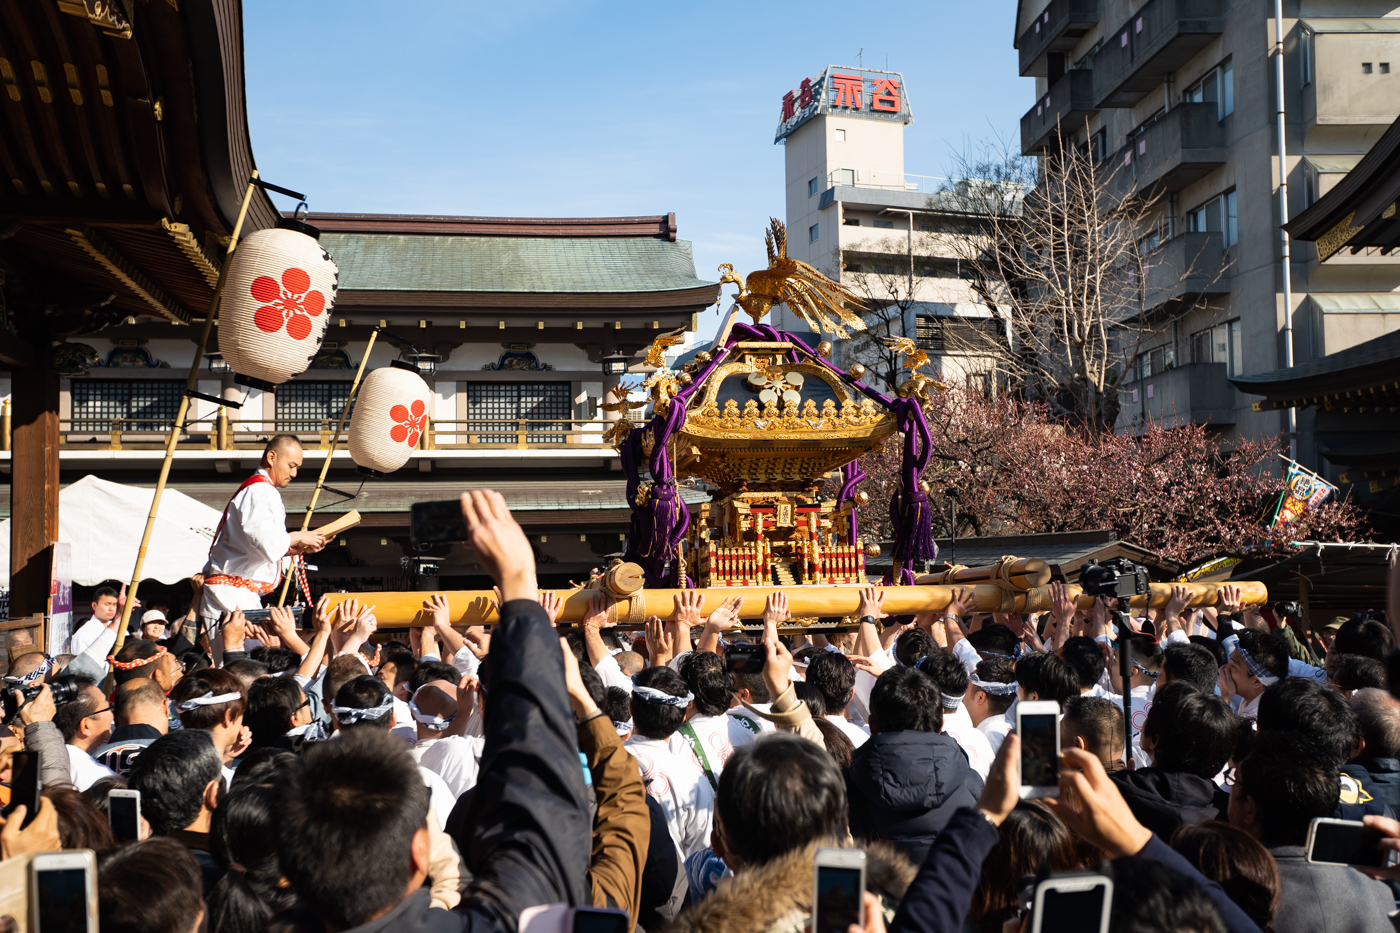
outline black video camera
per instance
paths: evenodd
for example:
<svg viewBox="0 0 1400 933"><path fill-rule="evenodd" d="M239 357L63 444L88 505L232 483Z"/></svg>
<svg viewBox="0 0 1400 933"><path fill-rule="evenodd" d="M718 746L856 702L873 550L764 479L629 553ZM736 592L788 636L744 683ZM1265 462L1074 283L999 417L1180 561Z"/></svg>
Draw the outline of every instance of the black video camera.
<svg viewBox="0 0 1400 933"><path fill-rule="evenodd" d="M1124 599L1149 593L1149 578L1147 569L1119 556L1101 563L1092 560L1080 567L1079 583L1084 593L1091 596L1112 599Z"/></svg>
<svg viewBox="0 0 1400 933"><path fill-rule="evenodd" d="M25 705L39 696L44 685L43 680L27 685L21 685L10 682L7 677L0 692L0 722L8 726L14 722ZM74 675L63 675L53 679L49 684L55 706L77 699L79 687L78 678Z"/></svg>
<svg viewBox="0 0 1400 933"><path fill-rule="evenodd" d="M1303 618L1303 610L1301 604L1295 601L1281 601L1274 604L1273 608L1276 615L1281 618L1285 617L1298 618Z"/></svg>

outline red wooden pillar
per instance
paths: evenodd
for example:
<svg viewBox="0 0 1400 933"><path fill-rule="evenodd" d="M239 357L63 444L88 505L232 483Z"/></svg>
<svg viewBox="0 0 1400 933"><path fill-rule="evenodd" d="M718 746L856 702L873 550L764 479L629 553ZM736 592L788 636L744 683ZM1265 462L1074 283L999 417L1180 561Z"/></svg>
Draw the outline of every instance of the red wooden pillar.
<svg viewBox="0 0 1400 933"><path fill-rule="evenodd" d="M39 366L12 370L11 579L9 611L11 619L46 612L50 587L51 565L51 543L57 541L60 478L59 465L59 377L52 369L46 351Z"/></svg>

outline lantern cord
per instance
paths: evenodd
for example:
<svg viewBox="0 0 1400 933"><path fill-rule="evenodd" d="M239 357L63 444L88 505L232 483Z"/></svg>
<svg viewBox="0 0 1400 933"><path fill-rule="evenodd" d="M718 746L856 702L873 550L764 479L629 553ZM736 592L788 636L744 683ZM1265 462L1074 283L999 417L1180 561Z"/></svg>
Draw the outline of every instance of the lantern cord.
<svg viewBox="0 0 1400 933"><path fill-rule="evenodd" d="M382 327L375 327L371 331L368 343L346 399L336 430L326 450L322 467L301 525L301 530L306 531L309 527L312 516L316 508L321 490L326 487L325 482L337 447L356 397L375 342L381 331ZM277 606L285 605L291 582L291 574L284 579Z"/></svg>
<svg viewBox="0 0 1400 933"><path fill-rule="evenodd" d="M128 585L128 598L123 607L117 638L112 650L114 655L121 651L129 626L132 609L138 604L137 595L146 557L156 518L189 408L190 398L188 393L196 390L200 365L210 338L233 254L237 246L254 191L259 185L258 171L254 168L249 178L236 220L233 226L206 314L202 330L186 384L186 394L181 397L166 446L165 454L147 518L131 579ZM109 673L104 690L109 694L114 687L113 674Z"/></svg>
<svg viewBox="0 0 1400 933"><path fill-rule="evenodd" d="M342 499L331 505L337 505L357 499L364 485L367 480L362 479L361 483L356 492L352 494L323 483L319 484L319 488L343 497Z"/></svg>

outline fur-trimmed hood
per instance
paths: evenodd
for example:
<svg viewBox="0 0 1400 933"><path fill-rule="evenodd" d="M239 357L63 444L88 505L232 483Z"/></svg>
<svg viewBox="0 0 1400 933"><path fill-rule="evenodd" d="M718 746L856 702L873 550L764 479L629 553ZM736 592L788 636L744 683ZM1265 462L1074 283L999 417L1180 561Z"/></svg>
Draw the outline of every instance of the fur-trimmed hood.
<svg viewBox="0 0 1400 933"><path fill-rule="evenodd" d="M667 929L667 933L801 933L810 918L813 889L813 863L818 844L813 845L758 867L742 870L733 877L721 881L713 893L681 914ZM866 846L866 888L882 899L888 924L918 868L888 843L876 842Z"/></svg>

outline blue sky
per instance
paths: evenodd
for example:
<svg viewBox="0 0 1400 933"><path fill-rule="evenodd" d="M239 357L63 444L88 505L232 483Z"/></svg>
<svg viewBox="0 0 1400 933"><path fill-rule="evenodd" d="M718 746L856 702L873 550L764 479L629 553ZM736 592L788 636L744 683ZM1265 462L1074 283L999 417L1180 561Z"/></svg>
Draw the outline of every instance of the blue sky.
<svg viewBox="0 0 1400 933"><path fill-rule="evenodd" d="M254 154L264 178L308 193L312 210L512 216L605 216L677 213L680 237L692 241L699 277L714 281L717 264L731 261L742 273L764 266L763 231L769 216L783 217L783 153L772 141L783 93L828 64L855 65L862 46L864 66L903 71L916 121L905 134L907 172L949 175L958 152L994 135L1015 138L1019 117L1034 101L1033 81L1019 77L1012 41L1014 0L835 3L720 2L686 3L514 0L507 3L244 0L247 97ZM702 319L701 332L713 330L717 316L712 310Z"/></svg>

